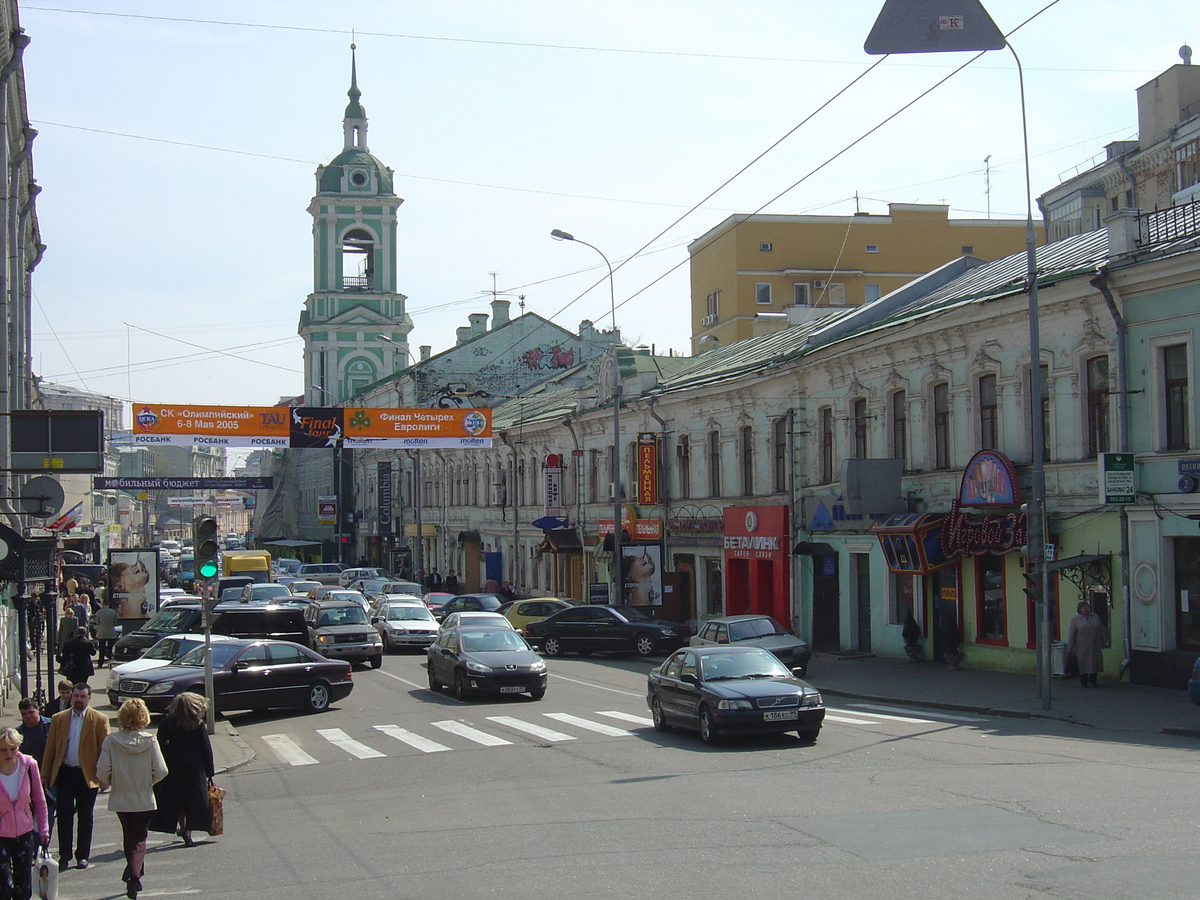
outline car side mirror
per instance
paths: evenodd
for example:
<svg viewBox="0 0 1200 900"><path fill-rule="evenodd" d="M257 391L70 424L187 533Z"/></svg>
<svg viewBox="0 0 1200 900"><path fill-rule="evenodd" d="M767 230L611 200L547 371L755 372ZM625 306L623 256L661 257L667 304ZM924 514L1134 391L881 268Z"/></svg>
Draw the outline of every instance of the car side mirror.
<svg viewBox="0 0 1200 900"><path fill-rule="evenodd" d="M802 679L805 677L805 670L801 668L792 668L791 671L792 675L797 678Z"/></svg>
<svg viewBox="0 0 1200 900"><path fill-rule="evenodd" d="M681 676L681 681L690 685L699 686L699 680L695 674L691 673L686 673Z"/></svg>
<svg viewBox="0 0 1200 900"><path fill-rule="evenodd" d="M236 673L241 671L249 667L248 663L243 661L239 661L234 663L232 667L232 671Z"/></svg>

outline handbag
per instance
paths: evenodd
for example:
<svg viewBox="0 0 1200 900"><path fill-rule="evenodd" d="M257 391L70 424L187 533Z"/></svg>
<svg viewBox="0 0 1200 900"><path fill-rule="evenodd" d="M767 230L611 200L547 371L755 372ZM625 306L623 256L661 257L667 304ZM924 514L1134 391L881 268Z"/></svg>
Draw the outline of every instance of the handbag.
<svg viewBox="0 0 1200 900"><path fill-rule="evenodd" d="M223 801L226 791L218 787L210 781L207 790L210 820L208 831L209 836L218 836L223 834Z"/></svg>
<svg viewBox="0 0 1200 900"><path fill-rule="evenodd" d="M46 847L42 845L34 855L32 862L32 877L31 882L34 889L34 896L40 900L57 900L58 896L57 882L58 874L58 864L52 857Z"/></svg>

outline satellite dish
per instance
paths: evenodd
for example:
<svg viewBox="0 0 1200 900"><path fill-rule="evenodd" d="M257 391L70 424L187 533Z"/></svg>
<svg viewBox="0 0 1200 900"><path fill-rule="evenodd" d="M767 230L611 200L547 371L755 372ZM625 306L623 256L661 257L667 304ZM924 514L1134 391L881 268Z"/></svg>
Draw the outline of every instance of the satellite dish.
<svg viewBox="0 0 1200 900"><path fill-rule="evenodd" d="M50 476L37 476L29 480L21 489L19 497L22 513L35 518L49 518L55 516L61 511L64 500L64 492L59 482Z"/></svg>

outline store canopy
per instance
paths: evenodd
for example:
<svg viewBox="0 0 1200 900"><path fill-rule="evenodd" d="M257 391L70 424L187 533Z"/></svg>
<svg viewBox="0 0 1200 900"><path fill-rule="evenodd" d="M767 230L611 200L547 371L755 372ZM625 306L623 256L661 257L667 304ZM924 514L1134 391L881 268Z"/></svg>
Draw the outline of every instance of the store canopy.
<svg viewBox="0 0 1200 900"><path fill-rule="evenodd" d="M580 537L576 529L556 529L544 531L545 538L537 549L542 552L549 551L555 552L564 551L578 551L582 549Z"/></svg>
<svg viewBox="0 0 1200 900"><path fill-rule="evenodd" d="M947 565L952 561L946 558L942 549L941 532L946 516L941 514L898 513L877 520L869 530L878 537L889 570L896 574L929 574Z"/></svg>
<svg viewBox="0 0 1200 900"><path fill-rule="evenodd" d="M837 556L837 551L830 544L821 542L809 542L801 541L796 544L792 551L792 555L797 556Z"/></svg>

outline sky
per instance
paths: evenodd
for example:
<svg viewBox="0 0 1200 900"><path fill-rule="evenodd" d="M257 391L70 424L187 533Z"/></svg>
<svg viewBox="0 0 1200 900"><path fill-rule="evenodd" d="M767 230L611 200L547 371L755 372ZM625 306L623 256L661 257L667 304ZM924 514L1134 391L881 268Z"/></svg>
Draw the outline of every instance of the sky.
<svg viewBox="0 0 1200 900"><path fill-rule="evenodd" d="M42 240L49 248L34 275L34 372L48 380L137 402L264 406L304 392L298 317L312 284L311 200L316 166L340 153L353 38L371 152L395 171L399 228L398 280L414 324L409 346L448 349L471 312L488 312L492 291L575 332L585 318L606 329L612 323L604 262L592 248L549 238L558 227L598 247L613 263L617 324L627 342L689 353L688 243L735 213L883 214L889 203L947 203L952 218L1026 217L1019 83L1012 53L992 51L954 73L975 54L866 56L862 45L884 0L612 0L568 3L528 0L361 0L347 5L303 0L70 1L57 7L21 4L21 25L32 40L24 56ZM1033 197L1101 157L1106 143L1137 137L1136 88L1179 61L1179 46L1190 40L1200 51L1200 5L1193 0L1155 0L1153 17L1120 0L991 0L985 4L1024 66Z"/></svg>

